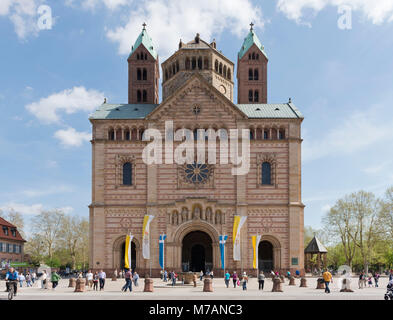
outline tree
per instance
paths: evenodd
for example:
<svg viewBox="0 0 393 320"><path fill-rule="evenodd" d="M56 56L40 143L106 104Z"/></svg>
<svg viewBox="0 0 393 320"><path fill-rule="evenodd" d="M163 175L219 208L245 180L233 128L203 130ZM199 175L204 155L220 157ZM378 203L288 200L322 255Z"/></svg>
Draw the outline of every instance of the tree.
<svg viewBox="0 0 393 320"><path fill-rule="evenodd" d="M383 227L383 231L387 239L391 240L392 242L393 236L393 186L386 190L385 197L381 202L381 211L379 217L379 224Z"/></svg>
<svg viewBox="0 0 393 320"><path fill-rule="evenodd" d="M55 209L51 211L43 211L32 219L32 229L35 233L35 234L40 236L46 248L49 260L52 261L54 248L59 241L59 236L61 232L63 219L64 219L64 213L60 210Z"/></svg>
<svg viewBox="0 0 393 320"><path fill-rule="evenodd" d="M61 241L63 247L67 249L72 261L72 269L76 269L77 258L77 254L79 249L83 248L83 244L85 235L89 233L88 226L88 222L84 219L77 217L73 216L64 216L62 222L62 228L60 234Z"/></svg>
<svg viewBox="0 0 393 320"><path fill-rule="evenodd" d="M40 234L33 234L32 236L28 238L28 240L25 245L24 249L25 253L30 255L31 260L39 264L39 263L43 261L43 257L46 255L44 239L43 238Z"/></svg>
<svg viewBox="0 0 393 320"><path fill-rule="evenodd" d="M1 217L17 227L18 230L22 237L25 238L24 227L24 219L22 214L18 212L17 212L12 208L10 208L7 214L4 211L0 210L0 217Z"/></svg>

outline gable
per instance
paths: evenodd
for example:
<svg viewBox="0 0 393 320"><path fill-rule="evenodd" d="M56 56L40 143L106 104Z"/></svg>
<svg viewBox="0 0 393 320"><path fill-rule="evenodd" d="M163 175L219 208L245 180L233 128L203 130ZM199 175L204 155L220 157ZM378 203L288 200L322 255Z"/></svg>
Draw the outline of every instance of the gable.
<svg viewBox="0 0 393 320"><path fill-rule="evenodd" d="M215 88L205 80L202 76L195 74L188 81L151 113L146 118L146 120L175 120L177 123L183 121L188 122L197 120L202 123L214 122L215 121L220 123L231 122L235 122L242 119L247 119L247 116ZM199 114L194 114L194 106L199 108Z"/></svg>

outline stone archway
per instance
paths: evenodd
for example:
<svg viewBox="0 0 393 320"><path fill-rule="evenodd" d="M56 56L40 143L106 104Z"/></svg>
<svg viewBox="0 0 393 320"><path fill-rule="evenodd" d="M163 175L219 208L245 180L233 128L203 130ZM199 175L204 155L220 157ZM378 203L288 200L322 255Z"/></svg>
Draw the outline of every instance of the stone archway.
<svg viewBox="0 0 393 320"><path fill-rule="evenodd" d="M112 268L115 269L120 270L124 268L124 264L125 244L126 237L125 235L118 238L113 242L112 251ZM139 241L134 237L132 241L131 251L131 265L134 270L141 266L140 260L141 258L141 253Z"/></svg>
<svg viewBox="0 0 393 320"><path fill-rule="evenodd" d="M200 231L192 231L183 238L182 245L182 271L186 272L191 271L195 272L211 270L213 267L213 253L212 240L208 234L204 232Z"/></svg>
<svg viewBox="0 0 393 320"><path fill-rule="evenodd" d="M265 272L269 272L273 270L279 271L281 268L281 245L278 239L270 235L263 235L258 246L258 269Z"/></svg>

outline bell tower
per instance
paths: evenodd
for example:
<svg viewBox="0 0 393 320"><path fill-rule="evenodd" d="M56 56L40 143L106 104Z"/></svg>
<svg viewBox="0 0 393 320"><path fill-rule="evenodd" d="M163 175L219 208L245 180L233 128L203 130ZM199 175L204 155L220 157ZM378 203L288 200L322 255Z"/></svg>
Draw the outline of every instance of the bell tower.
<svg viewBox="0 0 393 320"><path fill-rule="evenodd" d="M250 32L244 40L243 44L238 54L238 67L237 71L238 89L238 104L267 104L267 72L268 58L261 43L253 29L254 24L250 23Z"/></svg>
<svg viewBox="0 0 393 320"><path fill-rule="evenodd" d="M158 55L153 45L152 38L147 34L146 25L144 22L143 29L132 48L132 50L128 58L129 81L128 82L128 104L159 104L159 62Z"/></svg>

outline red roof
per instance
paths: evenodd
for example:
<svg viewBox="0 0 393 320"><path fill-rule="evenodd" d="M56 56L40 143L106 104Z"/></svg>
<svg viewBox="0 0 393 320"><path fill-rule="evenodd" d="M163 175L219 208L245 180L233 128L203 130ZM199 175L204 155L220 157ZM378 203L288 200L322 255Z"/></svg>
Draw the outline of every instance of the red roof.
<svg viewBox="0 0 393 320"><path fill-rule="evenodd" d="M0 217L0 239L13 240L26 242L26 240L24 240L17 229L17 227L4 219ZM11 229L15 229L16 231L16 236L13 236L11 230ZM8 235L6 235L3 227L7 227L8 229Z"/></svg>

